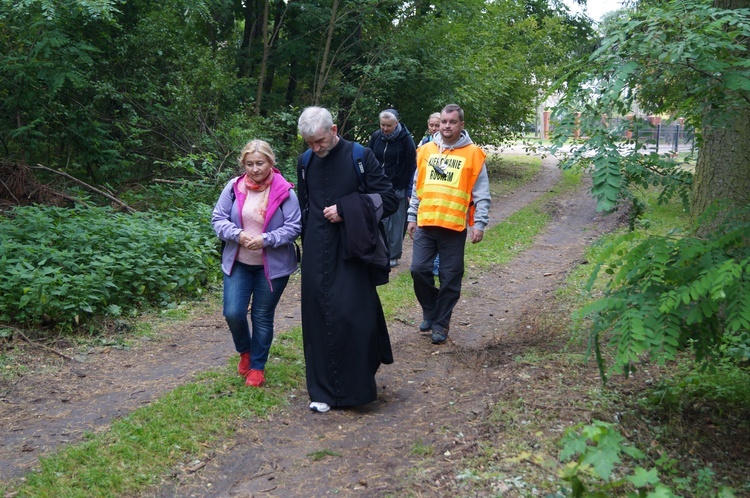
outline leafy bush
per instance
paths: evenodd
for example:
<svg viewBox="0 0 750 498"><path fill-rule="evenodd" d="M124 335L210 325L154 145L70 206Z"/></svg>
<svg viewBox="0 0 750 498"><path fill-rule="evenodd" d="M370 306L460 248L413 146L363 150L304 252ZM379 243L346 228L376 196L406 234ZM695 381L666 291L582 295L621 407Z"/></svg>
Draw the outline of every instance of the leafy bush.
<svg viewBox="0 0 750 498"><path fill-rule="evenodd" d="M615 240L603 254L590 279L586 290L591 290L602 268L612 276L604 288L604 296L581 310L581 315L593 317L590 342L605 380L604 361L600 351L600 341L606 340L615 351L612 371L628 374L646 353L661 364L675 358L678 351L690 346L697 360L710 364L723 357L745 360L750 359L750 249L747 238L750 228L747 210L725 213L718 205L698 220L698 227L714 227L688 236L675 231L667 236L652 236L636 243L636 234L631 232ZM627 249L622 246L627 241L633 244Z"/></svg>
<svg viewBox="0 0 750 498"><path fill-rule="evenodd" d="M197 204L204 204L214 206L225 184L223 180L219 184L203 181L190 181L186 180L178 184L153 183L136 187L122 193L119 198L130 206L140 211L147 211L151 210L164 211L175 209L192 211Z"/></svg>
<svg viewBox="0 0 750 498"><path fill-rule="evenodd" d="M571 484L571 497L596 496L609 496L627 486L630 481L638 488L655 484L659 481L656 471L650 472L638 467L634 476L611 480L615 466L621 463L623 454L635 459L642 459L645 455L636 448L625 444L626 440L615 428L613 424L594 420L591 425L580 425L567 429L561 441L562 447L559 459L563 462L570 461L561 471L561 479ZM595 488L599 494L589 491ZM674 496L670 494L663 494L659 496ZM604 480L605 484L597 483Z"/></svg>
<svg viewBox="0 0 750 498"><path fill-rule="evenodd" d="M654 462L656 466L649 469L636 464L647 456L637 448L628 444L626 439L613 424L595 420L589 425L580 424L567 429L560 443L562 447L559 459L563 462L568 462L560 471L561 478L571 486L564 495L576 498L592 498L616 496L626 496L630 498L670 498L680 496L661 479L660 470L669 474L675 461L665 456ZM730 498L735 496L732 488L717 485L714 480L714 473L708 468L699 469L694 483L696 496L710 496L722 498ZM623 457L628 457L634 465L632 473L622 467Z"/></svg>
<svg viewBox="0 0 750 498"><path fill-rule="evenodd" d="M0 245L0 322L21 324L27 326L50 325L59 330L71 330L98 315L118 316L146 305L167 306L179 297L199 295L219 269L216 240L209 223L210 209L209 205L197 204L188 212L178 211L137 213L132 215L118 213L109 208L82 208L24 207L15 209L7 219L0 220L0 231L3 235Z"/></svg>

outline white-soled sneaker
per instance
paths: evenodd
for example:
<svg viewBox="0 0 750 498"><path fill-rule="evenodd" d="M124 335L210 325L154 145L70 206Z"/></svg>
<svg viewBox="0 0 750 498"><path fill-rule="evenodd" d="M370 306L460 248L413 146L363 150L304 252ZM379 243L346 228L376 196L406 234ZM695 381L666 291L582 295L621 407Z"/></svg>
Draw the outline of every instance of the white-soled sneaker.
<svg viewBox="0 0 750 498"><path fill-rule="evenodd" d="M330 406L326 403L320 402L311 402L309 406L310 410L322 413L326 412L330 410Z"/></svg>

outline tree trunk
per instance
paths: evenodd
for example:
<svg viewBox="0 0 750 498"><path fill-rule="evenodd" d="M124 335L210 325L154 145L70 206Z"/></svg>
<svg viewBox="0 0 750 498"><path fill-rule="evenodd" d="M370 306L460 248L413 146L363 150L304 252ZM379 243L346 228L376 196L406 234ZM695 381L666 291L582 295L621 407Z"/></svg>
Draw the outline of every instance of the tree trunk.
<svg viewBox="0 0 750 498"><path fill-rule="evenodd" d="M691 212L693 219L698 218L715 200L726 199L735 207L747 206L750 202L750 107L746 96L734 95L728 100L734 103L733 108L727 108L721 123L711 123L709 119L704 119L703 134L703 143L698 155L694 179ZM714 7L726 9L746 8L750 6L750 0L714 0ZM750 49L750 43L745 43Z"/></svg>
<svg viewBox="0 0 750 498"><path fill-rule="evenodd" d="M256 14L256 0L246 0L244 3L244 27L242 41L240 46L239 55L240 58L238 72L239 77L248 77L252 76L253 47L259 35L261 19Z"/></svg>
<svg viewBox="0 0 750 498"><path fill-rule="evenodd" d="M287 68L286 72L287 76L284 98L284 105L289 106L300 105L301 100L297 93L298 83L303 77L303 72L300 68L298 57L290 57L284 62ZM286 3L290 11L289 21L285 21L285 33L284 40L294 40L304 38L305 33L300 28L299 18L294 12L298 10L297 5L297 0L287 0ZM312 48L311 44L307 44L308 54L312 54ZM308 60L312 58L312 55L303 58L303 60Z"/></svg>
<svg viewBox="0 0 750 498"><path fill-rule="evenodd" d="M290 2L283 0L277 0L274 10L273 32L270 36L269 42L267 41L269 54L266 69L266 75L263 84L263 92L269 95L272 91L278 65L271 54L275 53L278 49L278 43L286 14ZM261 115L266 115L268 111L261 108ZM273 103L268 104L273 105Z"/></svg>
<svg viewBox="0 0 750 498"><path fill-rule="evenodd" d="M750 109L745 108L742 112L734 113L728 123L722 127L704 126L703 131L704 142L699 152L695 171L691 211L693 218L699 217L714 200L727 199L736 206L747 206L750 202Z"/></svg>
<svg viewBox="0 0 750 498"><path fill-rule="evenodd" d="M254 112L256 116L260 115L262 98L268 60L269 47L268 30L269 4L269 0L264 0L264 9L262 25L262 35L263 51L261 63L260 74L258 78L256 98Z"/></svg>
<svg viewBox="0 0 750 498"><path fill-rule="evenodd" d="M355 97L342 93L339 99L339 111L338 116L339 132L346 140L355 140L356 138L350 129L348 121L354 109ZM352 58L358 58L361 52L362 28L361 22L355 29L352 35ZM352 64L347 64L341 69L342 73L342 80L349 81L354 84L357 77L353 70ZM359 78L361 86L365 83L365 78Z"/></svg>
<svg viewBox="0 0 750 498"><path fill-rule="evenodd" d="M746 0L714 0L714 7L725 9L735 9L746 8L750 5L750 1Z"/></svg>
<svg viewBox="0 0 750 498"><path fill-rule="evenodd" d="M328 69L328 59L336 22L338 7L340 3L340 0L333 0L331 15L327 35L325 46L320 62L318 75L316 79L313 101L313 105L319 105L327 77Z"/></svg>
<svg viewBox="0 0 750 498"><path fill-rule="evenodd" d="M295 103L297 88L297 84L298 80L301 76L298 70L299 67L296 59L292 59L289 64L289 78L287 84L285 95L285 103L288 107Z"/></svg>

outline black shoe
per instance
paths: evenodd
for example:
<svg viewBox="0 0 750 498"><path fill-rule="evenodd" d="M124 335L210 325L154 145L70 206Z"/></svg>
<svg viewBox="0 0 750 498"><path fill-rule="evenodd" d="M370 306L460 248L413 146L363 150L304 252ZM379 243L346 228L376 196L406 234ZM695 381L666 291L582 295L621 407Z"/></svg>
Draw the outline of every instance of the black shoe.
<svg viewBox="0 0 750 498"><path fill-rule="evenodd" d="M432 343L437 345L445 343L447 339L448 333L448 329L433 329L431 336Z"/></svg>
<svg viewBox="0 0 750 498"><path fill-rule="evenodd" d="M419 328L420 332L426 332L431 330L432 326L432 320L428 320L426 319L420 324Z"/></svg>

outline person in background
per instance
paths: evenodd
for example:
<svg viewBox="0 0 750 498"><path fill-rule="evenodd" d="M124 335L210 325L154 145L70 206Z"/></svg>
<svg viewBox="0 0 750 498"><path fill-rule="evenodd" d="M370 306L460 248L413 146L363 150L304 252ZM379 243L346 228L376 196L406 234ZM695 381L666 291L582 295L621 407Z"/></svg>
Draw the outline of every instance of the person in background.
<svg viewBox="0 0 750 498"><path fill-rule="evenodd" d="M303 211L303 222L301 280L301 316L307 387L311 402L309 407L312 411L326 412L333 407L360 406L374 401L377 396L375 375L380 365L393 363L393 357L386 321L370 267L361 259L348 257L346 247L358 227L356 213L348 211L350 206L364 203L374 198L382 202L382 216L388 216L397 210L398 200L391 184L371 150L364 148L362 180L358 175L353 157L354 144L340 137L329 110L319 107L307 107L298 118L299 133L312 151L312 155L302 154L298 161L298 190ZM379 233L378 222L374 221L375 230ZM353 227L347 224L347 220L355 222ZM388 269L385 257L382 265ZM362 185L366 192L359 192Z"/></svg>
<svg viewBox="0 0 750 498"><path fill-rule="evenodd" d="M224 289L223 298L223 313L231 332L235 348L240 355L237 372L245 378L247 386L260 387L265 383L265 368L273 338L275 309L291 275L297 270L297 256L294 242L301 233L301 213L299 203L292 186L275 167L275 155L270 145L263 140L253 140L246 144L239 155L239 163L245 173L229 181L222 191L213 211L212 224L217 236L223 241L222 264ZM247 317L249 304L252 333Z"/></svg>
<svg viewBox="0 0 750 498"><path fill-rule="evenodd" d="M434 136L440 131L440 112L435 112L430 115L427 122L427 132L418 145L420 147L425 144L432 141ZM437 253L433 265L433 275L438 276L439 274L439 261L440 257Z"/></svg>
<svg viewBox="0 0 750 498"><path fill-rule="evenodd" d="M409 131L405 125L399 122L398 112L393 109L386 109L379 114L380 128L372 134L367 147L372 150L392 184L399 202L397 211L383 220L386 234L386 242L389 250L391 267L397 266L403 251L403 242L405 234L406 215L416 164L416 147Z"/></svg>
<svg viewBox="0 0 750 498"><path fill-rule="evenodd" d="M472 243L481 242L489 218L490 200L490 187L485 162L486 153L474 144L464 129L464 113L461 107L450 103L441 110L440 132L433 140L418 149L416 182L408 213L407 231L413 239L413 247L411 271L415 294L422 308L424 318L419 331L431 331L432 344L442 344L447 340L452 312L459 298L464 270L464 256L468 225L468 236ZM440 256L439 288L436 287L432 272L434 259L439 252Z"/></svg>
<svg viewBox="0 0 750 498"><path fill-rule="evenodd" d="M435 112L430 115L427 122L427 132L420 142L418 147L423 145L433 140L434 135L439 132L440 126L440 112Z"/></svg>

